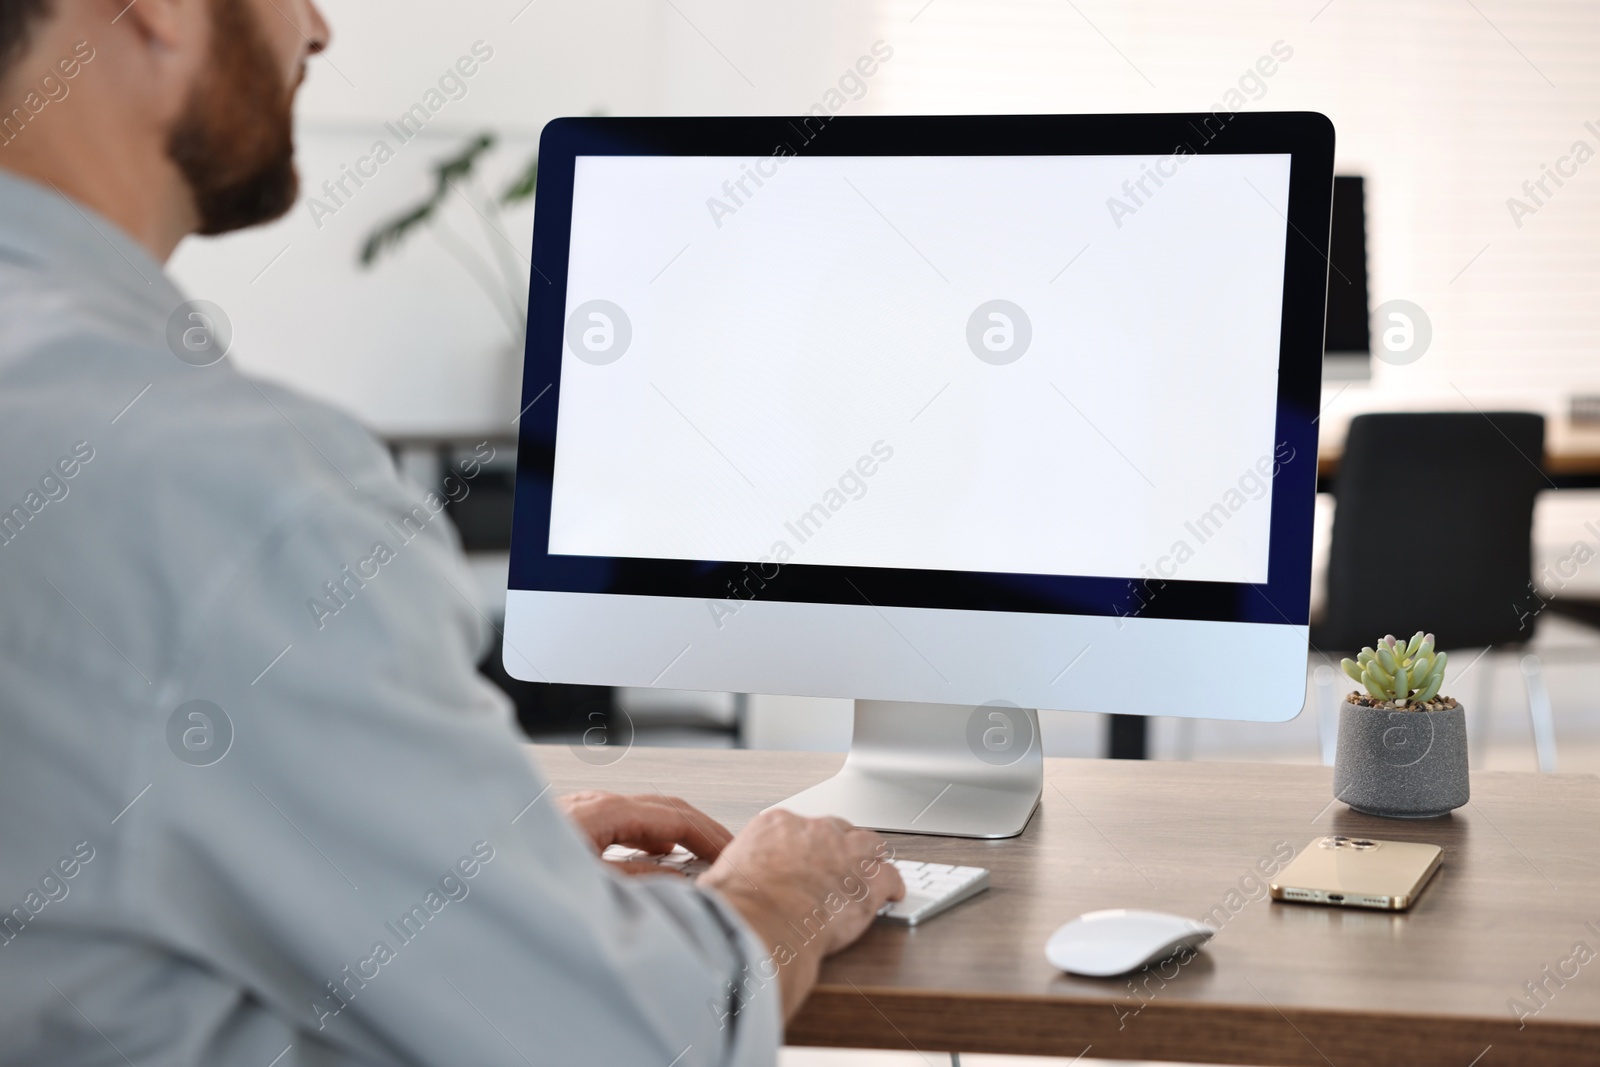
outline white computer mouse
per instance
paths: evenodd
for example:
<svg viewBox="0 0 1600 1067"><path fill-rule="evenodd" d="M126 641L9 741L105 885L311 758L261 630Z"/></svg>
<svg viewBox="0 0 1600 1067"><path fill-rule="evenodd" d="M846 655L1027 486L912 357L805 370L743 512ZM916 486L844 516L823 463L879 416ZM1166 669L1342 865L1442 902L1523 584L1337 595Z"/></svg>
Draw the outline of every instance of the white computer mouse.
<svg viewBox="0 0 1600 1067"><path fill-rule="evenodd" d="M1099 977L1120 975L1169 958L1186 949L1194 951L1217 932L1207 925L1179 916L1160 912L1130 909L1110 909L1083 914L1057 929L1047 942L1045 954L1051 964L1070 973Z"/></svg>

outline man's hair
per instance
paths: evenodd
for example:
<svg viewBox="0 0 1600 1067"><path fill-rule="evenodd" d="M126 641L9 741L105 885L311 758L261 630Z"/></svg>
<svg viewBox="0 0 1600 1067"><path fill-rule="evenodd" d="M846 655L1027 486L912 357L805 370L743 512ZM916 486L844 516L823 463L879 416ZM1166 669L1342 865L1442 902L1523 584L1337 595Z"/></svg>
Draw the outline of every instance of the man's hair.
<svg viewBox="0 0 1600 1067"><path fill-rule="evenodd" d="M15 63L26 54L30 35L37 22L53 12L53 0L0 0L0 79L4 79L10 72Z"/></svg>

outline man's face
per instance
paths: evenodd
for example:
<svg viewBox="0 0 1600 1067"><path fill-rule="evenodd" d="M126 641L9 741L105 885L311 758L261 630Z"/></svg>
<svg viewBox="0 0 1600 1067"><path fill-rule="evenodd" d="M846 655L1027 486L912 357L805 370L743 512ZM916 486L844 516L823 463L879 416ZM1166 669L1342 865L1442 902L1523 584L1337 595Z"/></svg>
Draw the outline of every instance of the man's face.
<svg viewBox="0 0 1600 1067"><path fill-rule="evenodd" d="M289 210L299 189L293 157L292 104L303 75L306 55L320 49L327 30L309 0L287 1L281 9L270 0L208 0L212 19L208 57L168 141L168 154L189 183L200 218L198 233L211 236L277 219Z"/></svg>

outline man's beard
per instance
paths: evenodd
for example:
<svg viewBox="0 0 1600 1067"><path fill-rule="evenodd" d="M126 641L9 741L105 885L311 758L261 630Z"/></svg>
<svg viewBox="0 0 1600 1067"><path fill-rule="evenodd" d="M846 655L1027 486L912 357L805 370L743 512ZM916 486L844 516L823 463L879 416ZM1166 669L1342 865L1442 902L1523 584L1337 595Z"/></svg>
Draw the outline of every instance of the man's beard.
<svg viewBox="0 0 1600 1067"><path fill-rule="evenodd" d="M288 212L299 190L293 157L292 94L246 0L212 0L211 54L169 139L167 152L189 184L200 219L198 233L216 235L270 221Z"/></svg>

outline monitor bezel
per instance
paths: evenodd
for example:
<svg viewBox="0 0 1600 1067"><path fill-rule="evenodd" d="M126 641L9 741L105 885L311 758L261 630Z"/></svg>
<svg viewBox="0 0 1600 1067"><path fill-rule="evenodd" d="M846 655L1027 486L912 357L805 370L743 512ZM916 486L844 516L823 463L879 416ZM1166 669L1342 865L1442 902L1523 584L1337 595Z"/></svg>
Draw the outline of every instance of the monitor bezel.
<svg viewBox="0 0 1600 1067"><path fill-rule="evenodd" d="M1221 113L992 116L625 118L560 118L545 126L540 144L509 589L530 591L875 606L1305 625L1309 618L1311 555L1335 134L1328 118L1315 112ZM1115 578L718 561L696 561L553 555L548 550L575 159L584 155L767 156L782 144L797 154L835 156L976 155L1168 155L1181 147L1196 154L1289 154L1290 160L1275 445L1267 582L1259 584L1170 580L1153 573Z"/></svg>

